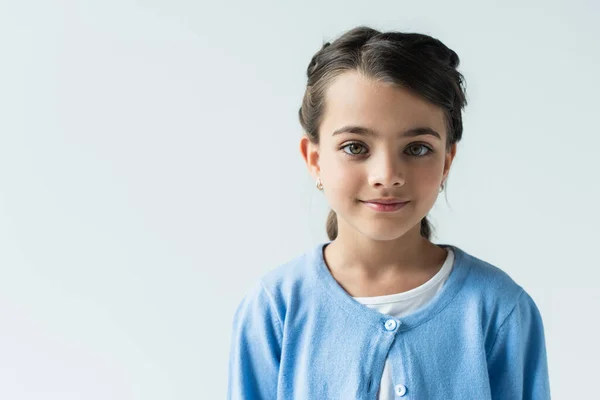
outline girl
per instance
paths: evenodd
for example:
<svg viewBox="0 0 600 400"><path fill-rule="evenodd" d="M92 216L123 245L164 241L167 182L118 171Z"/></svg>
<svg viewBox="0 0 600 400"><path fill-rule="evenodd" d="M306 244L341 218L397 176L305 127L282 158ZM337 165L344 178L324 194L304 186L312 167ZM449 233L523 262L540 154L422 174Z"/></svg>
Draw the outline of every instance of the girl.
<svg viewBox="0 0 600 400"><path fill-rule="evenodd" d="M265 274L240 302L233 320L229 367L228 399L503 399L550 399L550 394L543 324L538 308L530 296L504 272L455 246L431 243L431 227L426 217L444 186L462 134L462 109L467 105L462 75L457 71L459 56L437 39L417 33L383 32L359 26L326 45L313 57L307 69L308 81L299 116L305 134L300 143L301 154L332 209L327 221L328 240Z"/></svg>

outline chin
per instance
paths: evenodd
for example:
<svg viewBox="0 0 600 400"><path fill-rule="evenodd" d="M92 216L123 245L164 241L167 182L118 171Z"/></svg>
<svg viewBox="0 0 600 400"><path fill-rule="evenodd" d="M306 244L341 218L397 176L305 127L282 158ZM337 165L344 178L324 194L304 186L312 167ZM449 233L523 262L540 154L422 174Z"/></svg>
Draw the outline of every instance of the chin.
<svg viewBox="0 0 600 400"><path fill-rule="evenodd" d="M414 220L414 210L401 210L399 215L395 213L389 214L384 213L374 214L369 210L365 213L364 207L361 203L359 213L354 210L348 210L348 213L344 213L345 217L336 211L338 219L338 226L342 220L344 224L353 229L362 235L376 241L390 241L399 239L414 229L420 229L420 223L421 219ZM403 213L403 211L408 211L408 213Z"/></svg>

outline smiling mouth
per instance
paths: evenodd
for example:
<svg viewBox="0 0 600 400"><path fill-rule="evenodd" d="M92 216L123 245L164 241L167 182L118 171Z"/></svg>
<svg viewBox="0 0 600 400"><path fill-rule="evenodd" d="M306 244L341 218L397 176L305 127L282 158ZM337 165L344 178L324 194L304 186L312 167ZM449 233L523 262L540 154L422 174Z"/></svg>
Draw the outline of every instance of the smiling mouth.
<svg viewBox="0 0 600 400"><path fill-rule="evenodd" d="M410 201L400 202L399 201L393 202L389 202L385 203L378 201L360 201L364 204L369 208L375 211L380 212L392 212L397 211L403 208Z"/></svg>

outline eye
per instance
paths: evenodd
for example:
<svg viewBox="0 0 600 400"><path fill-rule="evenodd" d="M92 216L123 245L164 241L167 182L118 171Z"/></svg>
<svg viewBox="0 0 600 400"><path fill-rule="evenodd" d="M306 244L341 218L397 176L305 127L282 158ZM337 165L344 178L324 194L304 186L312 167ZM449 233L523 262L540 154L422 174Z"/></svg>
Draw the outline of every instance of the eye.
<svg viewBox="0 0 600 400"><path fill-rule="evenodd" d="M433 152L433 150L429 147L422 144L412 144L414 145L410 145L407 149L409 155L417 157L422 157L427 155ZM416 153L411 150L415 150L414 149L420 150L424 149L427 151L423 154L418 151Z"/></svg>
<svg viewBox="0 0 600 400"><path fill-rule="evenodd" d="M360 153L361 148L362 149L366 149L367 148L363 145L357 142L352 142L342 146L341 150L342 148L346 154L353 156L364 154L365 153ZM345 149L350 149L350 152L345 151Z"/></svg>

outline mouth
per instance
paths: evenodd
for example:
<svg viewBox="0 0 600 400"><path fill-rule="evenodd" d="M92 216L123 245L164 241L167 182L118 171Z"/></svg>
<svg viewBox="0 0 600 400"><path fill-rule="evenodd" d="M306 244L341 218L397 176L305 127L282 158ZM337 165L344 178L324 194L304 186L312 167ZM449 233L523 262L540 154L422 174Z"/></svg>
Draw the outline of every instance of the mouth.
<svg viewBox="0 0 600 400"><path fill-rule="evenodd" d="M396 200L374 200L370 201L360 201L364 204L371 209L378 212L392 212L397 211L403 208L410 201L404 201L404 202Z"/></svg>

